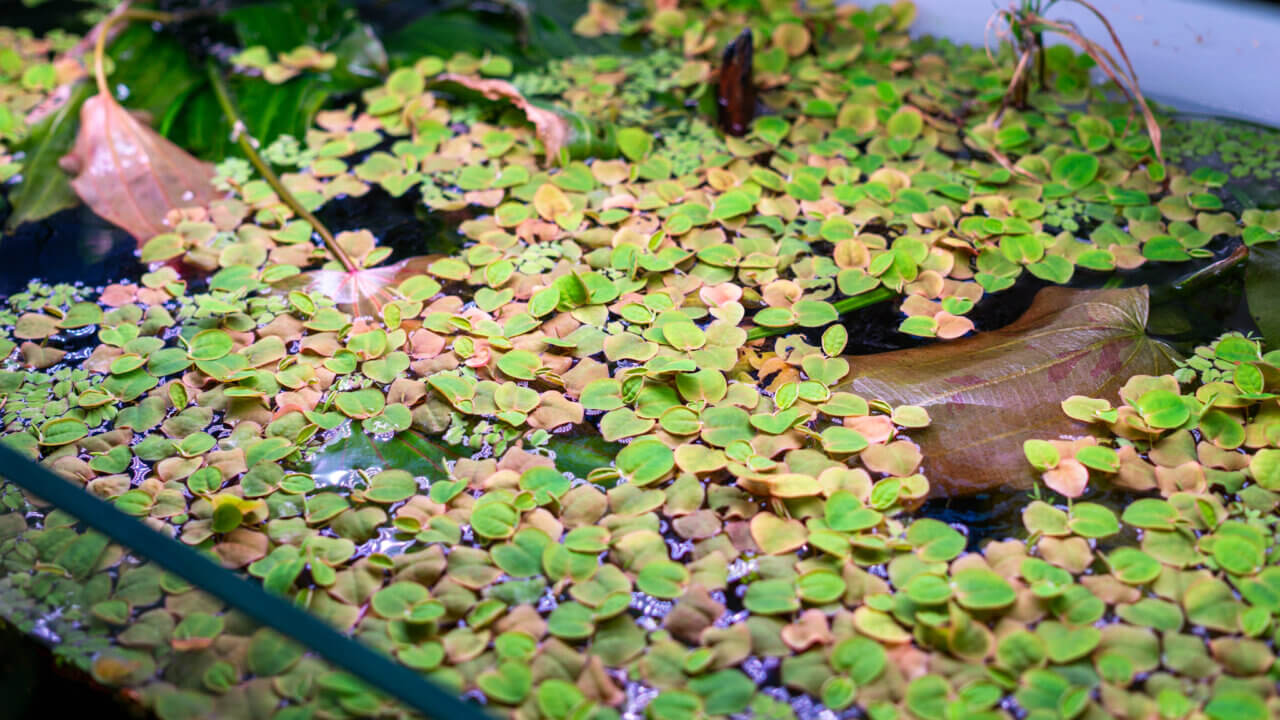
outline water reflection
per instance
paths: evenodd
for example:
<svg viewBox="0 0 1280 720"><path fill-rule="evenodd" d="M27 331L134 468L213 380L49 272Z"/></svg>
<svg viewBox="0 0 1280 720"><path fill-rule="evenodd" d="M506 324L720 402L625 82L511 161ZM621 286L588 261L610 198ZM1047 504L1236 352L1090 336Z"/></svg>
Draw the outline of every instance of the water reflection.
<svg viewBox="0 0 1280 720"><path fill-rule="evenodd" d="M98 217L85 207L81 206L59 212L43 220L20 224L12 234L6 233L2 240L6 260L0 264L0 297L24 290L31 279L38 278L52 283L78 282L88 286L98 286L126 279L136 279L146 270L134 255L137 245L132 236ZM0 222L7 222L7 211L0 214Z"/></svg>

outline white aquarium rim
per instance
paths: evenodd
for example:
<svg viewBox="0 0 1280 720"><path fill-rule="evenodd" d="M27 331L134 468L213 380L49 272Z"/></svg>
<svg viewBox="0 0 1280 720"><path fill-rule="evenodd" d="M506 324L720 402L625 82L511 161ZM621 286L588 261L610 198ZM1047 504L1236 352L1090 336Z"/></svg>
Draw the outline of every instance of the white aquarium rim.
<svg viewBox="0 0 1280 720"><path fill-rule="evenodd" d="M1239 0L1091 0L1113 25L1137 71L1141 86L1148 97L1183 110L1228 116L1280 127L1280 4ZM911 33L946 37L958 43L982 45L987 18L998 8L1008 6L1010 0L914 0L919 12ZM1104 26L1085 9L1068 0L1063 0L1045 13L1048 18L1076 21L1085 35L1110 46Z"/></svg>

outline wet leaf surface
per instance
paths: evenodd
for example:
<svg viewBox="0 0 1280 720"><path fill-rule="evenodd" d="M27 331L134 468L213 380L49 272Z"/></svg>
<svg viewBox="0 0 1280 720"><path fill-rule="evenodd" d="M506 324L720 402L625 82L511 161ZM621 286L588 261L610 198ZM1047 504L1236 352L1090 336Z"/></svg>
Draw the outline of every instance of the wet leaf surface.
<svg viewBox="0 0 1280 720"><path fill-rule="evenodd" d="M1275 349L1280 347L1280 245L1273 242L1250 247L1246 272L1245 289L1250 314L1262 334L1268 348Z"/></svg>
<svg viewBox="0 0 1280 720"><path fill-rule="evenodd" d="M933 482L931 492L949 495L1028 487L1035 481L1023 453L1023 441L1039 437L1066 437L1086 435L1086 428L1064 417L1055 403L1074 395L1117 399L1120 388L1131 375L1158 375L1174 369L1175 353L1144 333L1148 304L1146 288L1108 291L1079 291L1050 288L1041 291L1030 309L1018 321L1002 329L945 344L853 359L851 375L844 387L870 398L927 408L933 421L929 429L915 435L924 453L924 469Z"/></svg>

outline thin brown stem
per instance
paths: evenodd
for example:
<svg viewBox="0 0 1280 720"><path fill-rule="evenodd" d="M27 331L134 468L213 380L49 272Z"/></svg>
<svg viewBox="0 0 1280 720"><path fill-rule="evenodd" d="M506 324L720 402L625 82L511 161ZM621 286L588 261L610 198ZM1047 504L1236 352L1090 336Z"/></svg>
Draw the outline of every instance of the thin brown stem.
<svg viewBox="0 0 1280 720"><path fill-rule="evenodd" d="M1049 6L1032 8L1028 6L999 10L988 19L987 34L996 21L1003 20L1009 27L1016 50L1020 50L1020 56L1009 85L996 112L991 117L991 122L997 126L1009 103L1019 105L1026 100L1026 85L1032 72L1038 72L1041 88L1045 87L1046 63L1043 35L1046 30L1060 34L1075 44L1093 59L1129 102L1143 117L1156 161L1163 163L1162 134L1158 123L1141 90L1135 70L1113 26L1095 5L1087 0L1070 0L1085 8L1103 24L1119 57L1118 61L1106 47L1084 36L1074 24L1068 21L1056 21L1045 18L1039 12ZM994 60L988 43L987 54ZM1036 68L1029 67L1029 62L1035 62Z"/></svg>
<svg viewBox="0 0 1280 720"><path fill-rule="evenodd" d="M262 160L247 129L235 109L225 82L217 68L211 62L207 68L209 77L219 103L228 122L232 127L235 138L239 146L254 167L282 201L320 235L326 248L348 273L356 272L359 268L337 241L327 227L297 200L266 162Z"/></svg>
<svg viewBox="0 0 1280 720"><path fill-rule="evenodd" d="M1041 92L1047 92L1046 72L1047 61L1042 30L1034 33L1035 41L1035 51L1037 59L1037 68L1039 88Z"/></svg>
<svg viewBox="0 0 1280 720"><path fill-rule="evenodd" d="M129 9L112 15L107 18L98 26L94 54L95 76L99 92L103 96L110 97L110 92L106 80L104 59L107 39L113 26L121 22L126 22L136 20L167 23L175 20L177 16L172 13L142 9Z"/></svg>
<svg viewBox="0 0 1280 720"><path fill-rule="evenodd" d="M1105 25L1124 64L1123 68L1105 47L1083 35L1074 24L1033 16L1033 21L1068 38L1088 54L1121 91L1129 102L1138 108L1143 116L1157 161L1163 162L1161 130L1141 91L1137 75L1123 47L1109 22L1092 6L1082 0L1075 0L1095 13Z"/></svg>

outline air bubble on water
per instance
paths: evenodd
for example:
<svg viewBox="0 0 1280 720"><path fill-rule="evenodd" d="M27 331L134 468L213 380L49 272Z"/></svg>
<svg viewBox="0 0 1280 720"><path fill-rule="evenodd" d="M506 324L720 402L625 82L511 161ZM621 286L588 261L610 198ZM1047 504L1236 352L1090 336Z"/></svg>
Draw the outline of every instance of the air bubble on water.
<svg viewBox="0 0 1280 720"><path fill-rule="evenodd" d="M622 715L623 720L644 720L644 712L646 707L658 694L658 690L636 682L631 682L626 685L626 698Z"/></svg>
<svg viewBox="0 0 1280 720"><path fill-rule="evenodd" d="M324 433L324 444L329 445L343 439L350 437L352 430L352 426L350 421L346 420L334 428Z"/></svg>
<svg viewBox="0 0 1280 720"><path fill-rule="evenodd" d="M145 480L150 472L150 468L146 463L136 456L134 456L131 463L130 468L132 471L134 484L139 484Z"/></svg>
<svg viewBox="0 0 1280 720"><path fill-rule="evenodd" d="M670 556L672 560L678 560L688 553L694 551L694 545L692 541L688 541L678 542L673 539L667 539L666 541L670 548Z"/></svg>
<svg viewBox="0 0 1280 720"><path fill-rule="evenodd" d="M357 475L353 470L347 469L338 469L331 471L313 474L313 480L317 488L338 487L349 487Z"/></svg>
<svg viewBox="0 0 1280 720"><path fill-rule="evenodd" d="M674 604L670 601L662 600L642 592L636 591L632 593L630 607L640 611L645 617L664 618L671 610Z"/></svg>
<svg viewBox="0 0 1280 720"><path fill-rule="evenodd" d="M736 581L757 570L757 564L755 560L746 560L739 558L728 566L727 571L727 579L730 583Z"/></svg>
<svg viewBox="0 0 1280 720"><path fill-rule="evenodd" d="M791 707L800 720L827 720L827 718L834 718L834 714L822 706L814 702L812 698L806 694L801 694L792 699L791 703Z"/></svg>
<svg viewBox="0 0 1280 720"><path fill-rule="evenodd" d="M55 607L51 613L38 619L33 626L30 632L31 635L50 645L57 645L62 642L62 638L52 629L51 624L56 621L61 617L63 611L63 607Z"/></svg>
<svg viewBox="0 0 1280 720"><path fill-rule="evenodd" d="M740 669L757 685L763 684L768 677L769 671L760 658L754 657L750 657L742 662Z"/></svg>
<svg viewBox="0 0 1280 720"><path fill-rule="evenodd" d="M750 611L743 610L736 613L728 613L724 614L714 622L714 626L718 628L726 628L741 622L745 622L750 616Z"/></svg>
<svg viewBox="0 0 1280 720"><path fill-rule="evenodd" d="M762 690L763 693L780 702L789 704L790 700L790 694L785 688L777 687L769 687Z"/></svg>
<svg viewBox="0 0 1280 720"><path fill-rule="evenodd" d="M558 603L554 595L548 590L539 600L537 607L537 611L541 613L554 611L558 607Z"/></svg>
<svg viewBox="0 0 1280 720"><path fill-rule="evenodd" d="M403 554L415 542L413 539L407 540L398 540L395 536L399 531L394 527L384 527L379 530L377 535L358 548L357 555L364 556L375 553L381 553L389 555Z"/></svg>
<svg viewBox="0 0 1280 720"><path fill-rule="evenodd" d="M606 667L604 671L607 676L619 687L625 687L629 681L629 675L627 670L622 668L612 668Z"/></svg>

